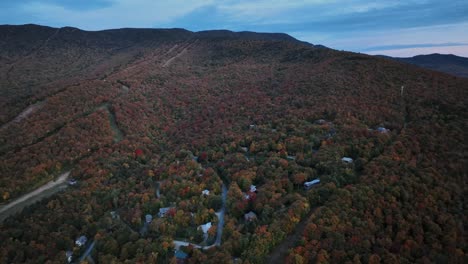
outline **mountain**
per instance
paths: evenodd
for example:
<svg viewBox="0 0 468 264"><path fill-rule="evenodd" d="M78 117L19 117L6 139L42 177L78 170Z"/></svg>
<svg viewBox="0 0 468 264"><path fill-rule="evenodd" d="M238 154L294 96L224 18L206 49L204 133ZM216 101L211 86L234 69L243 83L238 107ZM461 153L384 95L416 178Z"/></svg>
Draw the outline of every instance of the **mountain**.
<svg viewBox="0 0 468 264"><path fill-rule="evenodd" d="M386 57L393 59L404 62L416 65L421 67L451 74L456 76L468 78L468 58L456 56L451 54L446 55L442 54L432 54L428 55L420 55L412 57L406 58L396 58Z"/></svg>
<svg viewBox="0 0 468 264"><path fill-rule="evenodd" d="M465 135L468 79L450 75L383 58L334 50L301 42L285 34L219 31L192 32L182 29L119 29L90 32L69 27L53 28L34 25L5 26L0 30L0 263L63 263L69 255L72 260L100 263L172 263L187 257L190 263L344 263L348 262L463 263L466 256L466 166Z"/></svg>

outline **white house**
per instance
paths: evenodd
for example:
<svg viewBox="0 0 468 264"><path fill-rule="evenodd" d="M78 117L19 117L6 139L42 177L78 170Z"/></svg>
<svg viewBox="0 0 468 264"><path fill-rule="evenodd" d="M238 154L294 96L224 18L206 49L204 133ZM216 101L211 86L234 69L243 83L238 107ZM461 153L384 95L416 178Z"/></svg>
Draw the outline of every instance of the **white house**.
<svg viewBox="0 0 468 264"><path fill-rule="evenodd" d="M204 234L207 234L208 230L212 227L212 223L210 222L207 223L203 225L201 225L197 228L201 229Z"/></svg>
<svg viewBox="0 0 468 264"><path fill-rule="evenodd" d="M206 189L202 191L202 195L207 196L210 194L210 191Z"/></svg>
<svg viewBox="0 0 468 264"><path fill-rule="evenodd" d="M353 163L353 159L349 157L343 157L341 160L346 163Z"/></svg>
<svg viewBox="0 0 468 264"><path fill-rule="evenodd" d="M71 263L73 259L73 252L71 251L67 251L66 254L66 258L68 263Z"/></svg>
<svg viewBox="0 0 468 264"><path fill-rule="evenodd" d="M251 185L250 188L250 192L256 192L257 190L255 185Z"/></svg>
<svg viewBox="0 0 468 264"><path fill-rule="evenodd" d="M87 237L85 236L80 236L75 242L76 245L80 247L86 244L87 240Z"/></svg>
<svg viewBox="0 0 468 264"><path fill-rule="evenodd" d="M314 180L307 182L304 183L304 188L307 189L311 188L314 185L320 183L320 180L318 179L314 179Z"/></svg>

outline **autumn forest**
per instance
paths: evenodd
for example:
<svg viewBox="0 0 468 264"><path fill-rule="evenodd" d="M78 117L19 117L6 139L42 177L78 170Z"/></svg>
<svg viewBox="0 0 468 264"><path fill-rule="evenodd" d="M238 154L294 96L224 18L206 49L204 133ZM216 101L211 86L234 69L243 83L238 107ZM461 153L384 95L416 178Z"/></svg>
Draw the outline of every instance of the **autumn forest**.
<svg viewBox="0 0 468 264"><path fill-rule="evenodd" d="M466 139L468 79L450 75L383 58L334 50L301 42L282 34L218 31L193 32L180 29L123 29L90 32L68 27L58 28L27 25L23 26L0 26L0 226L0 263L374 263L466 263L468 259L467 233L467 156ZM52 187L37 195L34 202L20 200L45 185Z"/></svg>

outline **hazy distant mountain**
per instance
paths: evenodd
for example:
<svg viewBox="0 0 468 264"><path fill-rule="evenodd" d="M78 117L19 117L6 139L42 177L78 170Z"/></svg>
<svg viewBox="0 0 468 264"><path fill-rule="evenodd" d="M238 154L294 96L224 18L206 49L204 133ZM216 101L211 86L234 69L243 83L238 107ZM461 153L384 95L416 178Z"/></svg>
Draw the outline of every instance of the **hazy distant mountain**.
<svg viewBox="0 0 468 264"><path fill-rule="evenodd" d="M468 78L468 58L453 55L435 54L428 55L420 55L412 57L406 58L399 58L383 56L385 57L412 64L422 67L447 73L457 76Z"/></svg>

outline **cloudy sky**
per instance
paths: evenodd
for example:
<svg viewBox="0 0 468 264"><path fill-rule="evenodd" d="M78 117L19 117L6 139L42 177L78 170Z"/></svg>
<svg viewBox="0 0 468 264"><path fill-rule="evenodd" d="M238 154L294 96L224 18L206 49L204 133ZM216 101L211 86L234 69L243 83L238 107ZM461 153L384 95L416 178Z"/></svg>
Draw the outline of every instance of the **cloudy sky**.
<svg viewBox="0 0 468 264"><path fill-rule="evenodd" d="M32 23L57 27L72 26L87 30L95 30L126 27L167 28L179 27L195 31L213 29L227 29L236 31L285 32L299 39L315 44L322 44L335 49L347 50L372 54L384 54L394 56L408 56L433 53L453 54L468 57L468 0L403 0L380 1L358 0L219 0L169 0L165 1L155 0L0 0L0 24L21 24Z"/></svg>

